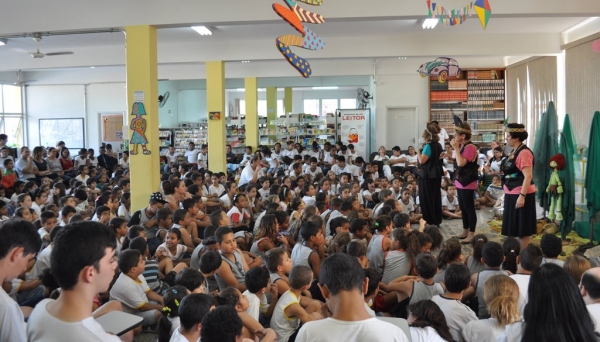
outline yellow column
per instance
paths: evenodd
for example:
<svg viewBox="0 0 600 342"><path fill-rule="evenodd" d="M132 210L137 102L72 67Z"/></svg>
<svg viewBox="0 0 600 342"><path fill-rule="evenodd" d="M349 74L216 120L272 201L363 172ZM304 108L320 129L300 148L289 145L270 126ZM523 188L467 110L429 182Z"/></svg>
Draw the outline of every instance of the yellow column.
<svg viewBox="0 0 600 342"><path fill-rule="evenodd" d="M129 130L125 133L129 139L131 183L131 199L133 211L146 207L148 203L150 194L160 190L160 182L158 104L157 47L156 28L148 25L126 26L126 67L128 115Z"/></svg>
<svg viewBox="0 0 600 342"><path fill-rule="evenodd" d="M267 112L267 124L269 128L276 128L276 126L270 124L272 120L277 120L277 87L267 87L266 90ZM271 141L272 140L276 139L276 136L270 136Z"/></svg>
<svg viewBox="0 0 600 342"><path fill-rule="evenodd" d="M286 87L284 91L284 107L285 113L286 115L293 112L293 95L292 88L290 87Z"/></svg>
<svg viewBox="0 0 600 342"><path fill-rule="evenodd" d="M245 117L246 141L245 139L246 146L252 146L254 151L259 144L259 122L257 106L258 105L257 86L257 77L249 77L245 79L245 110L246 114Z"/></svg>
<svg viewBox="0 0 600 342"><path fill-rule="evenodd" d="M209 118L208 119L208 157L210 170L214 172L227 172L225 154L226 137L225 98L225 66L223 61L211 61L206 63L207 106Z"/></svg>

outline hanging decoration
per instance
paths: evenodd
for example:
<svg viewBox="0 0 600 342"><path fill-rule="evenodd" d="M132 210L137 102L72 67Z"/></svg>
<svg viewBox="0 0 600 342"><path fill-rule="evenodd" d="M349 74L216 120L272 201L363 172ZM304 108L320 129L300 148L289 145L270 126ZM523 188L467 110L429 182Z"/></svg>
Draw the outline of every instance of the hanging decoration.
<svg viewBox="0 0 600 342"><path fill-rule="evenodd" d="M302 8L293 0L284 0L288 8L275 2L272 6L274 11L297 31L303 36L290 34L281 36L275 39L277 48L284 57L303 77L307 78L311 76L312 72L308 61L292 52L290 46L295 46L310 50L319 50L324 48L324 41L302 23L321 24L325 21L322 15L308 11ZM322 4L322 0L298 0L309 5L318 6Z"/></svg>
<svg viewBox="0 0 600 342"><path fill-rule="evenodd" d="M466 6L462 8L448 10L442 6L429 0L426 0L429 11L428 18L437 19L441 23L448 26L455 26L464 23L468 17L472 16L474 9L479 19L484 30L486 29L492 12L489 0L476 0L475 2L471 2Z"/></svg>
<svg viewBox="0 0 600 342"><path fill-rule="evenodd" d="M419 72L422 77L434 76L438 77L439 83L445 83L448 77L461 77L461 70L456 60L452 58L444 57L439 57L433 61L427 62L421 65L417 71Z"/></svg>

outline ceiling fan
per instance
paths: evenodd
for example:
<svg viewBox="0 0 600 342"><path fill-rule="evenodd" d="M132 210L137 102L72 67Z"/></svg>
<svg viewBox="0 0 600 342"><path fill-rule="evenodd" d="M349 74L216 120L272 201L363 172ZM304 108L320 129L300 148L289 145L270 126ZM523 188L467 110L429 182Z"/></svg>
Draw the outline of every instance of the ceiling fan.
<svg viewBox="0 0 600 342"><path fill-rule="evenodd" d="M34 52L29 52L30 55L34 58L43 58L47 56L70 55L74 53L70 51L50 52L51 53L44 53L40 52L39 47L39 43L42 39L41 35L37 34L33 36L34 41L36 41L37 47L36 51Z"/></svg>

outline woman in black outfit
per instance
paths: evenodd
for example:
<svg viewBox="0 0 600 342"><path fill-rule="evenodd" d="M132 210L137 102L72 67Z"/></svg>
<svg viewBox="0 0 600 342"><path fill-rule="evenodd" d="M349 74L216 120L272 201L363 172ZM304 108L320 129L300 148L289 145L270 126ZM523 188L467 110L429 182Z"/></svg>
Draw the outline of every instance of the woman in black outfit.
<svg viewBox="0 0 600 342"><path fill-rule="evenodd" d="M423 216L427 224L439 226L442 221L441 179L443 174L442 159L439 158L442 151L442 147L439 143L439 136L438 138L439 128L434 124L428 122L427 127L422 136L425 140L425 144L422 152L418 149L418 161L420 165L420 171L418 175L419 198Z"/></svg>

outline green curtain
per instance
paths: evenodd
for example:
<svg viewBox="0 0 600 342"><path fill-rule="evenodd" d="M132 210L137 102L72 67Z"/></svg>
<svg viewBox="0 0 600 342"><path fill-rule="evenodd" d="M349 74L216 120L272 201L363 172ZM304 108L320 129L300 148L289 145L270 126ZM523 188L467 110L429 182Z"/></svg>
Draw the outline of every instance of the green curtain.
<svg viewBox="0 0 600 342"><path fill-rule="evenodd" d="M559 152L558 141L559 134L556 110L553 101L548 103L547 111L543 113L536 134L533 150L535 161L535 166L533 172L533 180L538 189L537 196L539 202L541 206L544 204L542 200L545 194L545 190L551 178L552 170L548 165L550 158ZM547 210L549 206L549 201L546 201L545 208Z"/></svg>
<svg viewBox="0 0 600 342"><path fill-rule="evenodd" d="M576 145L568 113L564 120L562 133L560 136L560 152L565 158L565 165L562 171L558 172L562 182L564 191L562 201L562 209L563 219L560 225L561 232L563 239L565 238L567 233L571 230L572 224L575 218L575 182L574 163L575 147Z"/></svg>
<svg viewBox="0 0 600 342"><path fill-rule="evenodd" d="M585 192L590 218L592 218L600 209L600 128L600 112L596 111L594 115L589 136L588 155L585 177Z"/></svg>

